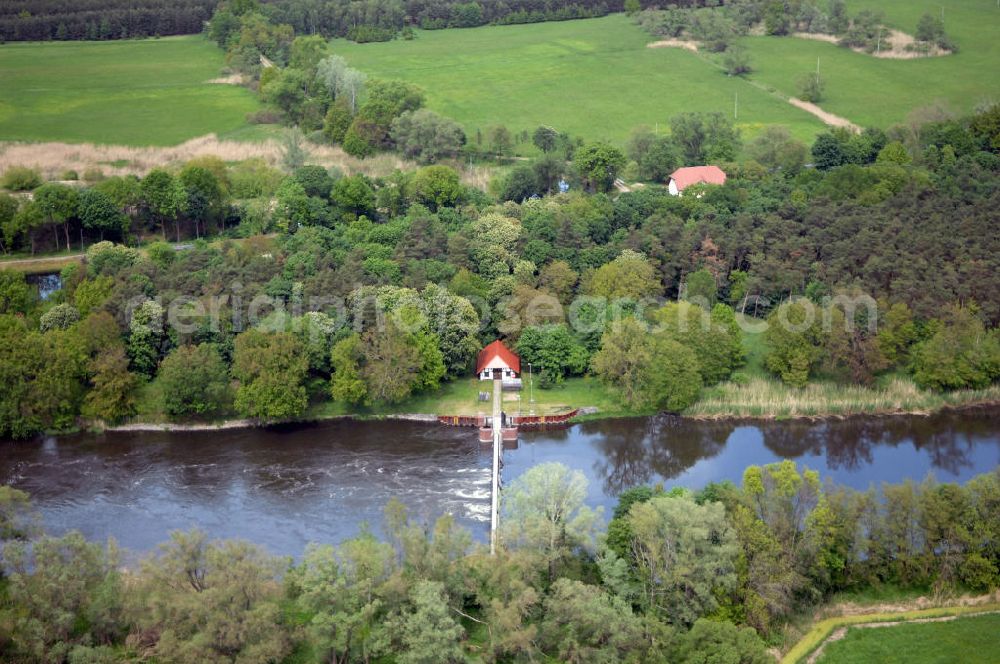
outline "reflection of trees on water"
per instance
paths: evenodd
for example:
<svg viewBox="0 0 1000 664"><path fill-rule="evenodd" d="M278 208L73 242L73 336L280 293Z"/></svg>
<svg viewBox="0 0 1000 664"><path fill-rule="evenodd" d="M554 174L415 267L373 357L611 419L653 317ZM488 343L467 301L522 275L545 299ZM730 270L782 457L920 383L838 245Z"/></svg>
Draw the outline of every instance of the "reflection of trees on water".
<svg viewBox="0 0 1000 664"><path fill-rule="evenodd" d="M594 461L594 469L597 476L605 477L604 492L610 495L617 495L622 489L641 484L648 483L652 474L645 443L645 434L641 424L643 420L630 418L582 425L584 433L592 433L600 436L597 448L602 454Z"/></svg>
<svg viewBox="0 0 1000 664"><path fill-rule="evenodd" d="M917 451L926 451L933 467L957 476L961 469L972 467L971 453L977 440L996 440L995 424L985 411L971 411L964 413L954 412L925 417L915 416L859 417L819 422L768 422L759 426L766 447L780 457L793 459L806 454L824 456L829 469L854 471L874 463L874 448L912 444Z"/></svg>
<svg viewBox="0 0 1000 664"><path fill-rule="evenodd" d="M916 449L926 451L933 466L956 476L962 468L972 468L971 452L976 444L976 440L985 441L991 438L996 441L995 421L991 424L990 417L982 417L983 412L969 411L968 413L958 412L944 413L928 417L906 417L892 418L886 427L884 436L889 444L896 445L911 441Z"/></svg>
<svg viewBox="0 0 1000 664"><path fill-rule="evenodd" d="M926 453L933 467L954 475L973 466L972 453L977 444L988 442L1000 445L996 429L996 410L980 410L938 414L934 416L858 417L841 420L765 422L753 425L718 422L696 421L672 417L634 418L594 422L580 425L581 432L596 437L595 446L600 454L593 467L596 474L604 478L604 492L615 496L626 488L649 483L657 476L670 480L680 476L698 462L721 454L734 431L745 427L759 431L766 448L780 458L797 459L805 455L824 457L828 470L860 471L875 464L877 447L895 447L912 444L915 449ZM736 434L732 445L738 445L744 438Z"/></svg>
<svg viewBox="0 0 1000 664"><path fill-rule="evenodd" d="M637 485L649 483L654 474L669 479L680 475L699 461L716 455L722 450L735 427L726 423L695 423L675 417L658 416L653 418L614 420L585 426L584 433L599 433L601 437L597 447L603 454L594 464L595 473L605 478L604 491L610 495L617 495L623 490Z"/></svg>
<svg viewBox="0 0 1000 664"><path fill-rule="evenodd" d="M886 443L886 421L875 418L853 418L845 420L770 422L759 424L764 444L768 449L781 458L796 459L806 454L825 457L829 469L855 470L874 462L873 447Z"/></svg>

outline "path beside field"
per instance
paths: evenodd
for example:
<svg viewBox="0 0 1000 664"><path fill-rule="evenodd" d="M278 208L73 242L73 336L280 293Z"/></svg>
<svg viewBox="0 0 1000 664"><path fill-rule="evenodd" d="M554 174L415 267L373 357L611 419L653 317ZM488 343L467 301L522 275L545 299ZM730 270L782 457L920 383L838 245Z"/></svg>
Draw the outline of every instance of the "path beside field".
<svg viewBox="0 0 1000 664"><path fill-rule="evenodd" d="M851 628L870 628L887 627L907 623L943 622L971 616L1000 613L1000 592L978 595L963 595L943 604L937 599L922 596L914 599L888 603L866 604L843 602L820 608L814 616L814 624L791 649L780 658L781 664L791 664L801 661L808 652L807 664L816 664L827 644L843 639ZM817 633L821 635L820 640L816 640Z"/></svg>
<svg viewBox="0 0 1000 664"><path fill-rule="evenodd" d="M856 133L862 131L860 127L847 119L825 111L817 105L791 96L787 101L792 105L814 115L830 126L847 128Z"/></svg>
<svg viewBox="0 0 1000 664"><path fill-rule="evenodd" d="M85 253L65 255L43 257L22 259L13 259L9 260L5 259L0 260L0 266L8 266L13 265L30 267L31 264L55 261L67 261L84 259Z"/></svg>
<svg viewBox="0 0 1000 664"><path fill-rule="evenodd" d="M783 100L792 105L813 115L829 126L846 128L856 133L862 131L860 127L847 119L825 111L817 105L794 97L785 98L776 91L748 78L743 78L748 84L766 93ZM648 48L679 48L690 51L696 55L705 62L723 71L725 69L721 65L707 57L699 51L697 42L677 39L667 39L646 44ZM814 35L810 37L826 41L825 35ZM835 42L837 38L832 38Z"/></svg>
<svg viewBox="0 0 1000 664"><path fill-rule="evenodd" d="M892 627L904 624L914 624L944 622L950 622L962 618L1000 613L1000 611L985 611L977 613L971 613L905 620L900 620L854 624L838 628L826 638L806 660L806 664L816 664L819 660L827 646L846 637L850 629L873 629L887 627Z"/></svg>

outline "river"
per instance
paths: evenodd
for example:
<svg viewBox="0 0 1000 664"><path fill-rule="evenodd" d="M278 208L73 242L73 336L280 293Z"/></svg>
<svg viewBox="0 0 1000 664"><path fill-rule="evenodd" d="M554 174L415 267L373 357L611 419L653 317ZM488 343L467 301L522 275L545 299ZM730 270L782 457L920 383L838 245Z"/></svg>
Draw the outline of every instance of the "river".
<svg viewBox="0 0 1000 664"><path fill-rule="evenodd" d="M340 420L322 424L198 433L137 432L74 435L23 442L0 442L0 481L30 492L48 531L57 535L73 528L96 540L112 536L131 551L146 551L165 540L171 530L199 526L215 537L248 539L278 554L299 556L308 542L338 542L358 532L364 522L379 533L383 505L394 496L404 501L416 518L429 521L449 511L480 540L488 538L490 451L479 446L474 430L414 422L360 422ZM943 413L927 417L907 416L757 423L703 422L664 417L595 421L551 431L522 431L518 449L505 451L504 481L508 483L536 463L555 460L585 473L590 481L589 503L610 512L621 489L648 482L697 488L711 481L739 481L744 467L788 458L820 471L823 478L858 488L933 474L941 481L963 481L1000 464L1000 408Z"/></svg>

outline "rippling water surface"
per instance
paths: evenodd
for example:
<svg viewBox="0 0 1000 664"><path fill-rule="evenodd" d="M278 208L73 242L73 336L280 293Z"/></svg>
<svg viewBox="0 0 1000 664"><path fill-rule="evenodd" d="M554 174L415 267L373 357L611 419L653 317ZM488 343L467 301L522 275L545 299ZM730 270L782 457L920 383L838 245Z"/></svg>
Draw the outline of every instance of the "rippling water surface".
<svg viewBox="0 0 1000 664"><path fill-rule="evenodd" d="M490 453L479 445L474 430L410 422L335 422L316 425L203 433L116 433L71 436L24 442L0 442L0 481L30 492L50 532L59 533L76 528L92 539L113 536L124 546L139 551L152 548L173 530L199 526L217 537L239 537L262 544L275 553L299 555L308 541L335 542L356 534L365 522L378 532L385 503L394 496L405 502L416 517L428 521L447 511L482 540L488 535ZM963 481L1000 464L1000 409L983 409L925 417L859 418L841 421L750 424L696 422L671 418L636 418L579 424L564 430L523 432L517 449L505 451L504 479L507 483L537 462L558 461L584 472L590 480L590 504L610 509L622 488L652 482L699 487L710 481L739 480L745 466L790 458L821 471L823 477L862 489L881 482L923 478L929 471L942 481Z"/></svg>

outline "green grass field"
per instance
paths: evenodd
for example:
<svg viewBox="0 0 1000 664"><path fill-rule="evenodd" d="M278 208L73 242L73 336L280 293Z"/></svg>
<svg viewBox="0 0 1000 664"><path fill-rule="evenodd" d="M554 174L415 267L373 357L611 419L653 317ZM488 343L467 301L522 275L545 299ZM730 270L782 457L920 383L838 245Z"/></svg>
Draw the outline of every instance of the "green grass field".
<svg viewBox="0 0 1000 664"><path fill-rule="evenodd" d="M160 39L98 42L10 43L0 46L0 140L91 142L137 145L173 145L207 133L223 134L246 127L245 115L259 107L251 92L238 86L207 83L218 76L223 63L223 51L198 35Z"/></svg>
<svg viewBox="0 0 1000 664"><path fill-rule="evenodd" d="M743 40L752 54L752 83L722 74L717 57L674 48L646 49L651 38L623 14L588 20L418 32L416 40L361 44L336 39L333 49L370 75L413 81L427 90L430 107L461 122L473 141L477 132L499 123L519 132L545 123L581 137L622 143L635 125L665 126L673 115L683 111L717 111L732 115L738 97L738 124L750 137L766 124L783 124L807 142L824 127L818 119L783 100L797 92L797 81L819 63L827 87L823 108L862 125L886 126L903 120L912 109L941 99L962 113L981 102L1000 99L1000 77L995 74L1000 55L1000 10L992 0L850 0L850 10L878 6L891 26L912 33L922 13L945 9L945 28L961 49L955 56L909 60L882 60L825 43L794 38L750 37ZM0 140L91 142L137 145L172 145L209 132L244 141L266 137L269 131L246 125L245 115L259 106L252 93L240 87L207 83L218 75L224 60L220 48L198 36L120 42L11 43L0 47Z"/></svg>
<svg viewBox="0 0 1000 664"><path fill-rule="evenodd" d="M901 60L880 59L826 43L789 37L749 37L742 40L750 51L754 70L749 78L772 91L763 90L742 79L725 76L719 68L720 57L672 48L648 49L645 44L653 40L623 15L577 21L436 31L418 31L416 40L365 44L336 40L333 47L353 65L374 76L410 80L426 89L430 107L461 122L470 136L501 122L516 131L546 124L591 139L608 139L621 144L635 125L664 126L673 115L683 111L719 111L732 115L737 94L739 102L738 123L749 137L765 124L786 124L800 139L809 140L824 127L819 120L783 101L797 94L799 78L816 68L817 58L827 87L822 108L859 124L886 127L904 120L913 109L941 99L958 112L969 112L980 102L1000 99L1000 76L995 75L1000 56L1000 10L992 0L884 0L852 0L850 12L866 7L884 11L888 25L912 34L922 13L945 8L946 32L959 44L959 53L948 57Z"/></svg>
<svg viewBox="0 0 1000 664"><path fill-rule="evenodd" d="M531 130L543 123L588 139L606 139L622 144L632 128L641 124L664 127L672 116L684 111L717 111L732 115L738 92L740 126L750 135L765 124L784 124L805 140L822 129L821 121L740 79L730 77L697 55L675 48L647 49L650 37L622 14L597 19L436 31L418 31L416 40L360 44L335 40L334 51L344 56L351 65L377 77L403 78L426 89L430 108L459 120L471 138L491 125L504 124L514 131Z"/></svg>
<svg viewBox="0 0 1000 664"><path fill-rule="evenodd" d="M890 26L912 35L920 16L927 12L939 14L944 6L945 30L960 47L957 54L942 57L910 59L880 59L827 43L787 37L753 37L742 40L749 50L754 70L750 77L791 97L797 93L799 78L816 68L818 59L826 89L821 108L864 126L886 127L903 121L913 109L941 100L958 112L966 113L983 101L1000 101L1000 76L996 73L1000 59L1000 10L994 0L859 0L848 0L850 13L866 7L882 10Z"/></svg>
<svg viewBox="0 0 1000 664"><path fill-rule="evenodd" d="M887 627L849 629L844 639L827 644L819 660L820 664L866 664L870 662L909 664L960 662L967 664L992 664L1000 660L1000 614L989 614L977 616L960 617L952 621L903 624Z"/></svg>

